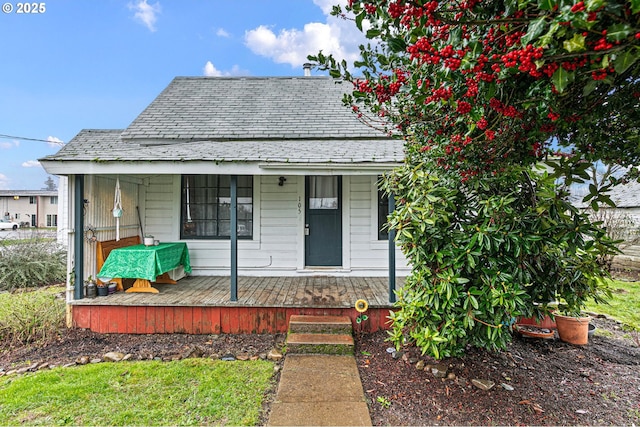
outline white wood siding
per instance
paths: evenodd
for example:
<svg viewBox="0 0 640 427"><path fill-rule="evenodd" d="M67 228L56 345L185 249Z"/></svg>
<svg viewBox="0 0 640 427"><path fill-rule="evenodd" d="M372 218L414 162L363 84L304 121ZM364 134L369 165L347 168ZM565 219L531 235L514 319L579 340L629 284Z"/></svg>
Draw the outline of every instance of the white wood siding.
<svg viewBox="0 0 640 427"><path fill-rule="evenodd" d="M378 177L364 176L344 177L350 180L349 205L350 251L350 264L353 271L363 271L369 274L386 274L388 267L388 240L378 240L378 233L377 226L378 222L377 213L378 207L376 182ZM407 266L406 261L399 248L396 248L396 264L397 272L401 275L407 275Z"/></svg>
<svg viewBox="0 0 640 427"><path fill-rule="evenodd" d="M246 275L294 275L304 272L304 176L285 176L284 185L280 186L278 176L254 176L254 217L253 240L238 240L238 257L239 273ZM343 268L333 272L326 271L322 274L359 275L386 275L388 266L388 242L377 240L377 193L375 176L344 176L343 180L344 194ZM180 241L180 175L158 175L138 180L140 184L136 194L139 198L137 203L125 208L125 213L137 215L135 207L140 209L145 234L150 235L161 241ZM230 240L185 240L189 248L193 275L228 275L230 267ZM94 193L101 201L91 202L103 205L100 209L111 215L114 182ZM406 262L398 249L396 253L398 275L406 274ZM100 233L100 241L112 238L112 227L109 235L106 229ZM124 223L133 225L133 231L137 232L137 218L133 216ZM110 220L106 215L101 221ZM123 202L126 196L123 187ZM95 181L92 188L98 188Z"/></svg>

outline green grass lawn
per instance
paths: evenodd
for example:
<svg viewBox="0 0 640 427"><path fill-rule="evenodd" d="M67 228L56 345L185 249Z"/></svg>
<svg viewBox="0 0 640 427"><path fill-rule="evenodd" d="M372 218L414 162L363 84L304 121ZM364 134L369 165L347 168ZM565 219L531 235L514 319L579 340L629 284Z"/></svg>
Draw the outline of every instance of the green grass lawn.
<svg viewBox="0 0 640 427"><path fill-rule="evenodd" d="M619 321L627 326L636 330L640 330L640 282L627 282L612 280L609 285L613 295L607 304L596 304L592 302L586 305L585 310L588 311L606 315Z"/></svg>
<svg viewBox="0 0 640 427"><path fill-rule="evenodd" d="M262 404L266 391L272 386L273 364L267 361L225 362L208 359L187 359L173 362L159 362L155 361L107 363L55 369L26 375L0 378L0 425L191 425L255 425L259 423Z"/></svg>

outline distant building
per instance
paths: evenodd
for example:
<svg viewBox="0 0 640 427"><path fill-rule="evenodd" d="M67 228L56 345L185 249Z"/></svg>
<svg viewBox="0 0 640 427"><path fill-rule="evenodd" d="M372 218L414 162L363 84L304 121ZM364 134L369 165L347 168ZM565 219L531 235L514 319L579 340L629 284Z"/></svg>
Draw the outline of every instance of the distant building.
<svg viewBox="0 0 640 427"><path fill-rule="evenodd" d="M58 191L40 190L0 190L0 215L4 218L17 222L23 227L57 227L58 223Z"/></svg>

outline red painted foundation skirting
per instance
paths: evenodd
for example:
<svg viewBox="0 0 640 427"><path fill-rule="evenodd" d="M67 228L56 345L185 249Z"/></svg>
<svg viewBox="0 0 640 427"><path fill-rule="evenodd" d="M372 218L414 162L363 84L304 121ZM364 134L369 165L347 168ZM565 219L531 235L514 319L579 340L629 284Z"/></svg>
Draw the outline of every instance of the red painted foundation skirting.
<svg viewBox="0 0 640 427"><path fill-rule="evenodd" d="M389 308L370 308L366 313L368 320L356 324L359 313L352 308L256 307L215 307L169 306L165 307L151 306L97 306L75 305L72 309L74 327L85 328L101 333L124 333L141 334L164 333L207 334L232 333L282 333L287 331L290 316L295 314L312 315L332 315L347 316L351 318L356 332L374 332L380 330L389 329Z"/></svg>

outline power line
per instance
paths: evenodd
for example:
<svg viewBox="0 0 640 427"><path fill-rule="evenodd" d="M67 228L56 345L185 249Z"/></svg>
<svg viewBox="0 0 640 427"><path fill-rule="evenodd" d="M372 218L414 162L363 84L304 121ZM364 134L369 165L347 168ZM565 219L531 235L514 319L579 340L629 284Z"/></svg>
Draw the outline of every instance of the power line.
<svg viewBox="0 0 640 427"><path fill-rule="evenodd" d="M61 146L65 146L65 143L61 141L55 141L40 139L24 137L14 136L2 134L0 134L0 137L5 138L23 140L27 141L44 142Z"/></svg>

